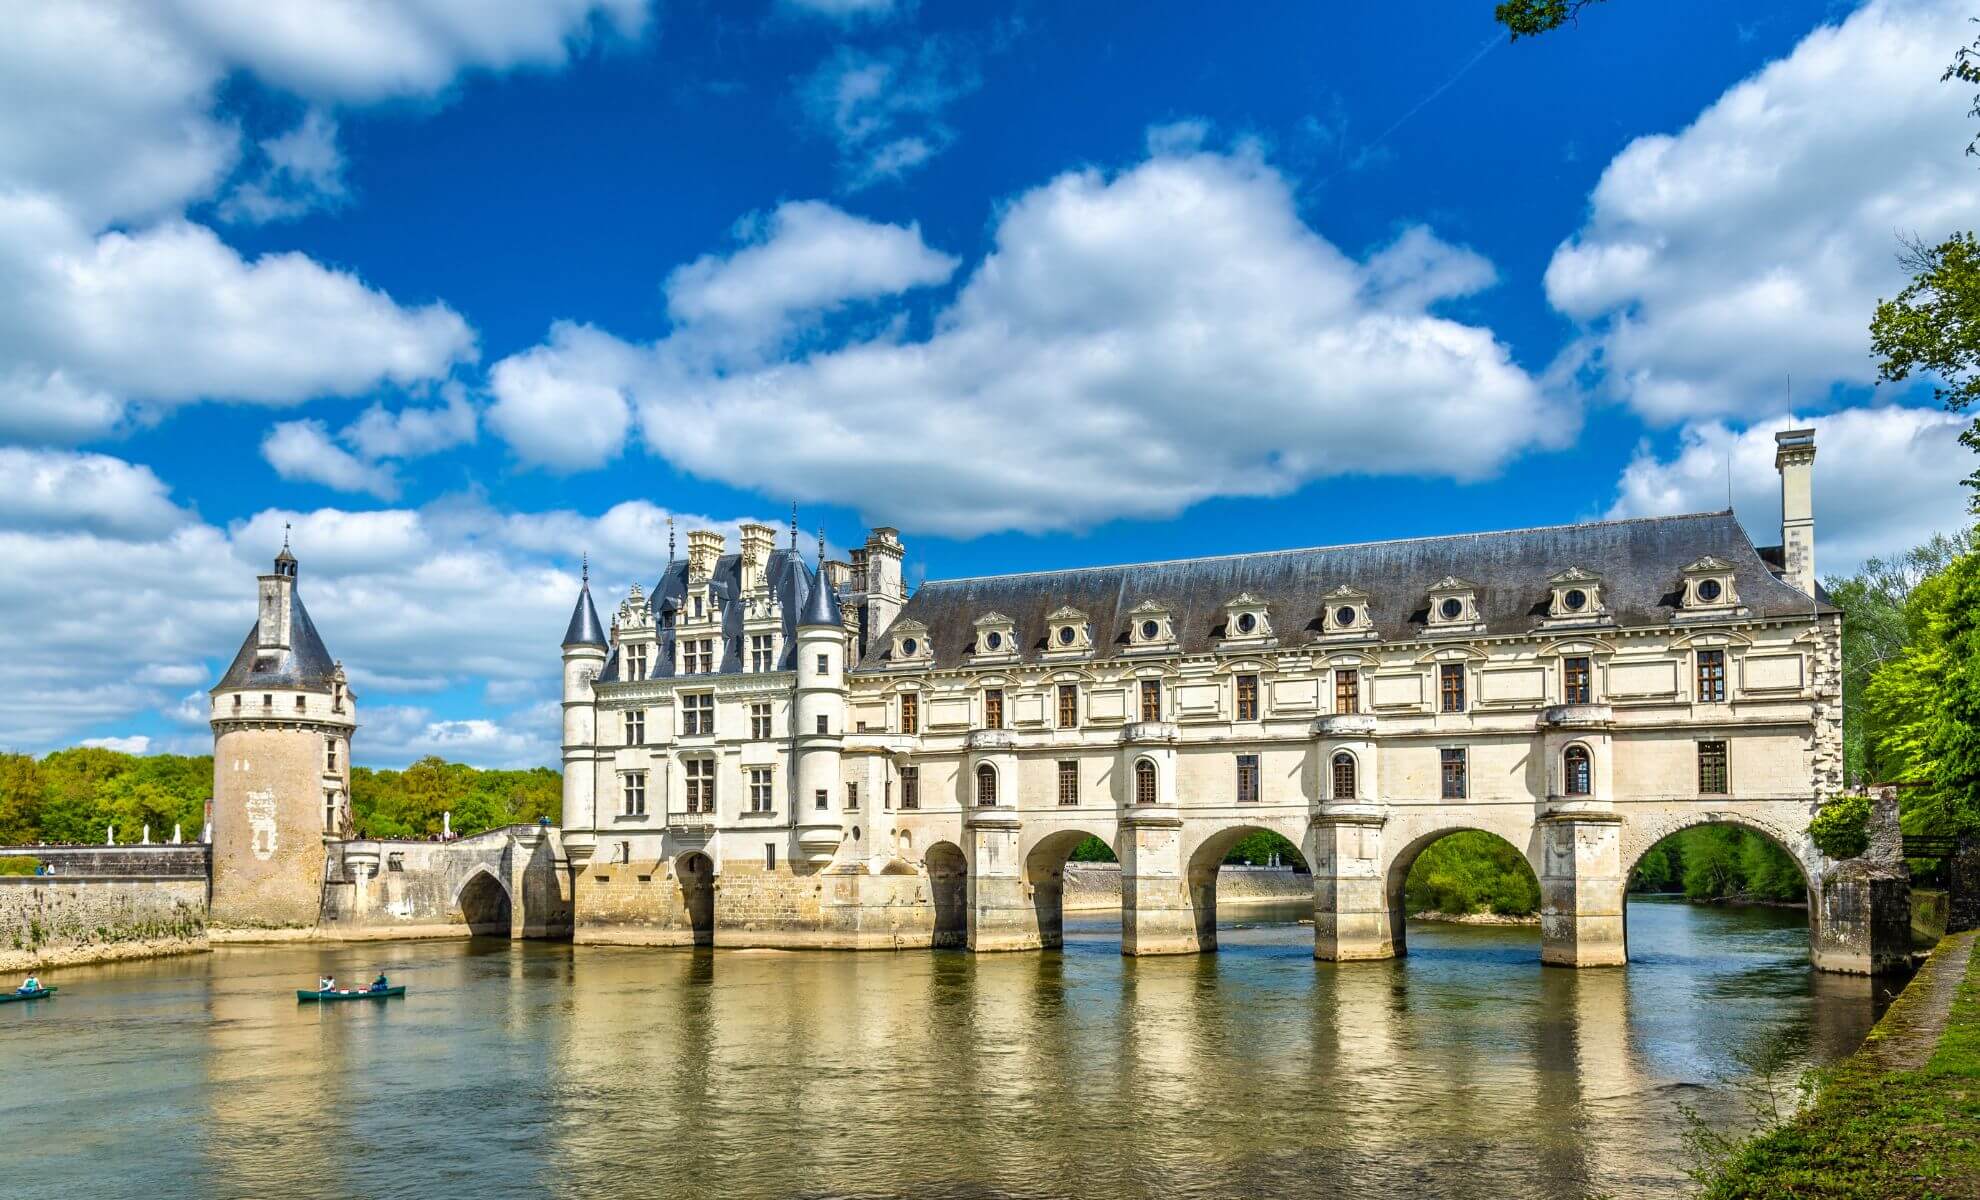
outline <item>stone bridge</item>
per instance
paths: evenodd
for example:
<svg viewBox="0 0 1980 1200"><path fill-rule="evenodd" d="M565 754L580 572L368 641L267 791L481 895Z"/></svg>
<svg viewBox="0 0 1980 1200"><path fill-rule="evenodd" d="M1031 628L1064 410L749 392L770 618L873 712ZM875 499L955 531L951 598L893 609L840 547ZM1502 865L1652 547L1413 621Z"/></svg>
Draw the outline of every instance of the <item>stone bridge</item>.
<svg viewBox="0 0 1980 1200"><path fill-rule="evenodd" d="M571 930L570 876L560 865L561 849L556 829L540 825L513 825L450 841L372 840L338 842L330 844L318 931L332 937L483 936L518 938L568 938Z"/></svg>

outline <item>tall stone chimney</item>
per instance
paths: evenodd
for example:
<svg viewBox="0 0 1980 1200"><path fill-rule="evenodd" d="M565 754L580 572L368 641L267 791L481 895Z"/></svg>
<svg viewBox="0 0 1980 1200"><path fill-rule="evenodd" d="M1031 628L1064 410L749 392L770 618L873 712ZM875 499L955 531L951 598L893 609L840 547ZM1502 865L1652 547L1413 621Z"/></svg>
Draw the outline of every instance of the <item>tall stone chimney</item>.
<svg viewBox="0 0 1980 1200"><path fill-rule="evenodd" d="M1782 539L1786 580L1813 597L1816 587L1814 524L1812 505L1812 467L1816 453L1814 428L1782 430L1774 436L1777 443L1776 465L1781 477Z"/></svg>
<svg viewBox="0 0 1980 1200"><path fill-rule="evenodd" d="M272 572L259 577L259 608L256 631L257 648L266 651L286 651L292 646L293 626L292 613L297 571L297 561L290 552L285 535L284 545L274 562Z"/></svg>
<svg viewBox="0 0 1980 1200"><path fill-rule="evenodd" d="M705 581L711 577L725 544L723 533L711 530L695 530L688 533L688 576L691 581Z"/></svg>
<svg viewBox="0 0 1980 1200"><path fill-rule="evenodd" d="M889 527L876 527L871 530L864 549L865 565L865 629L869 639L877 637L893 622L905 601L902 574L904 551L896 529Z"/></svg>
<svg viewBox="0 0 1980 1200"><path fill-rule="evenodd" d="M774 549L776 534L775 528L767 525L751 523L740 526L740 541L742 586L745 593L757 593L767 589L767 561Z"/></svg>

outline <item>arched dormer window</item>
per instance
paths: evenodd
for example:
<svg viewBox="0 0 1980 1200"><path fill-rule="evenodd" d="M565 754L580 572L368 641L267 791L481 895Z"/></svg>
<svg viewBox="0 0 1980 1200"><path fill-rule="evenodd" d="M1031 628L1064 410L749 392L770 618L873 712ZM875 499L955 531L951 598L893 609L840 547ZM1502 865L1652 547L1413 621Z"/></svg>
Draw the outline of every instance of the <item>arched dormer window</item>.
<svg viewBox="0 0 1980 1200"><path fill-rule="evenodd" d="M1335 754L1332 759L1332 773L1333 799L1344 800L1356 798L1356 763L1352 754L1343 751Z"/></svg>
<svg viewBox="0 0 1980 1200"><path fill-rule="evenodd" d="M1563 753L1563 772L1564 794L1571 796L1589 796L1592 791L1592 760L1587 747L1578 744L1569 746Z"/></svg>
<svg viewBox="0 0 1980 1200"><path fill-rule="evenodd" d="M1149 759L1139 759L1135 767L1135 803L1139 805L1151 805L1157 803L1158 793L1156 767Z"/></svg>
<svg viewBox="0 0 1980 1200"><path fill-rule="evenodd" d="M986 762L978 767L976 773L976 782L977 804L982 807L996 806L998 784L996 770Z"/></svg>

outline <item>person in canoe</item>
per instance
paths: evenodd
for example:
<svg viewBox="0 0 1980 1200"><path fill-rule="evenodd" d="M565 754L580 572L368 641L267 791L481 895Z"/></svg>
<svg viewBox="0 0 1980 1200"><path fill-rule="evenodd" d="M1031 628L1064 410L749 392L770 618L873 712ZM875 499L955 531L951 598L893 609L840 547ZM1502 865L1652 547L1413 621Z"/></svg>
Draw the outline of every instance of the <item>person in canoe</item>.
<svg viewBox="0 0 1980 1200"><path fill-rule="evenodd" d="M17 994L24 995L30 995L42 990L43 986L36 975L30 973L17 990Z"/></svg>
<svg viewBox="0 0 1980 1200"><path fill-rule="evenodd" d="M336 988L336 982L333 976L329 975L324 975L320 977L318 988L318 992L333 992Z"/></svg>
<svg viewBox="0 0 1980 1200"><path fill-rule="evenodd" d="M382 970L370 986L370 990L374 992L380 992L388 990L389 984L385 973Z"/></svg>

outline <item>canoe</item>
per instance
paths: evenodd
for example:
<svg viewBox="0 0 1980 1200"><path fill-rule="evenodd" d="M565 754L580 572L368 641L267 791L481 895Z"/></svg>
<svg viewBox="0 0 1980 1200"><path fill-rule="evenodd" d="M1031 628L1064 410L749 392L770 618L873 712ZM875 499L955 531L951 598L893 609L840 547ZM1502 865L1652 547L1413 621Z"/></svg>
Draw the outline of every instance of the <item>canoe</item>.
<svg viewBox="0 0 1980 1200"><path fill-rule="evenodd" d="M321 1002L367 1000L379 1000L396 997L403 997L407 988L403 986L395 986L380 990L330 991L298 990L296 994L298 1002Z"/></svg>
<svg viewBox="0 0 1980 1200"><path fill-rule="evenodd" d="M10 992L0 995L0 1004L22 1001L29 1001L41 999L55 994L59 989L54 986L44 986L36 992L25 994L17 992Z"/></svg>

